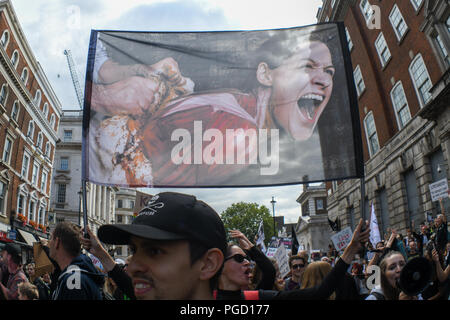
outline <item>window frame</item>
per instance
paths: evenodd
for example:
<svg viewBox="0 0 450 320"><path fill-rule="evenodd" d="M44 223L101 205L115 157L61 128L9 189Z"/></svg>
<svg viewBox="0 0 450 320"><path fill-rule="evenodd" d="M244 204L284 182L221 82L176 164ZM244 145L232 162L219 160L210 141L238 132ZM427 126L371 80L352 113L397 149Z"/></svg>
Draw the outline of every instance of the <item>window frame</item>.
<svg viewBox="0 0 450 320"><path fill-rule="evenodd" d="M389 15L389 20L396 36L399 42L401 42L404 37L405 37L409 30L409 27L400 10L396 3L395 3ZM403 22L405 26L404 30L402 34L400 34L400 31L396 28L400 26L402 21L404 21ZM395 13L399 13L395 16L399 16L401 19L400 18L397 24L393 17Z"/></svg>
<svg viewBox="0 0 450 320"><path fill-rule="evenodd" d="M4 30L1 37L0 38L0 45L2 45L5 50L6 50L9 44L10 38L10 34L8 30L6 30L8 29ZM3 38L5 35L6 34L7 36L6 43L3 43Z"/></svg>
<svg viewBox="0 0 450 320"><path fill-rule="evenodd" d="M357 65L354 70L353 73L354 81L358 96L359 97L364 93L366 88L360 65ZM360 92L359 84L362 83L363 87L361 91ZM359 75L360 81L357 82L357 75Z"/></svg>
<svg viewBox="0 0 450 320"><path fill-rule="evenodd" d="M381 31L375 41L374 45L379 57L382 68L383 68L388 64L392 57L392 56L390 52L389 47L383 34ZM384 53L388 52L388 56L385 60ZM381 44L385 46L383 47L379 46L380 42L382 42Z"/></svg>
<svg viewBox="0 0 450 320"><path fill-rule="evenodd" d="M5 163L10 164L12 152L14 141L13 137L11 137L8 133L5 138L5 142L2 157L2 161ZM7 157L5 160L5 156ZM8 144L8 148L7 146Z"/></svg>
<svg viewBox="0 0 450 320"><path fill-rule="evenodd" d="M418 98L420 107L422 108L431 100L432 96L429 92L430 91L426 92L429 94L427 100L422 94L421 88L425 85L428 79L429 83L430 90L433 86L428 70L421 54L422 53L418 53L411 62L408 69L409 70L410 76ZM426 72L427 80L418 85L415 78L413 68L420 59L424 70L425 74Z"/></svg>
<svg viewBox="0 0 450 320"><path fill-rule="evenodd" d="M381 149L378 136L377 131L375 120L375 118L372 111L370 111L366 116L364 119L364 126L367 143L368 147L369 155L371 157L377 153ZM367 120L371 118L372 119L374 131L373 133L369 135L367 121ZM371 142L373 140L371 139L374 135L376 138L377 145L378 149L375 151Z"/></svg>
<svg viewBox="0 0 450 320"><path fill-rule="evenodd" d="M16 48L13 53L10 60L12 65L13 65L14 69L18 69L17 68L20 58L20 56L18 51ZM13 61L14 57L16 57L15 61L14 59Z"/></svg>
<svg viewBox="0 0 450 320"><path fill-rule="evenodd" d="M397 119L397 123L399 130L402 130L411 120L412 119L408 101L407 100L406 93L405 93L403 85L401 81L398 81L393 87L390 92L391 100L396 118ZM394 92L399 89L400 87L401 89L405 103L405 104L401 106L400 110L397 109L396 101L397 101L394 96ZM409 119L403 123L403 119L400 115L401 111L406 108L408 110L407 113L409 115Z"/></svg>

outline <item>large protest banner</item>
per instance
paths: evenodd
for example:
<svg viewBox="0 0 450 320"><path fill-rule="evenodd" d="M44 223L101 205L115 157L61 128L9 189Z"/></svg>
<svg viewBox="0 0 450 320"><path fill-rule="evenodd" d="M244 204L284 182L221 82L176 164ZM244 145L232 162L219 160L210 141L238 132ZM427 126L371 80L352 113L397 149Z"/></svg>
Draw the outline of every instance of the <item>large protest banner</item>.
<svg viewBox="0 0 450 320"><path fill-rule="evenodd" d="M100 184L130 187L193 187L282 185L309 182L363 177L363 165L360 124L352 69L343 23L326 23L311 26L274 30L211 32L154 32L92 31L87 64L83 129L83 180Z"/></svg>

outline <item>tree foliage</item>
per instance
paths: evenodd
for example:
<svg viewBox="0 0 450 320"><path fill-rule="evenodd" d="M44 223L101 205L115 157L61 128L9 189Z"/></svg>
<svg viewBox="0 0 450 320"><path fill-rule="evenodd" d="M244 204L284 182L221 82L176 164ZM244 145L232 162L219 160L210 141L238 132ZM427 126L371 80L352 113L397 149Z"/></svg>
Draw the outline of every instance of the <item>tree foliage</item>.
<svg viewBox="0 0 450 320"><path fill-rule="evenodd" d="M251 242L255 243L255 235L257 235L260 221L263 220L265 239L266 246L272 236L274 235L273 230L273 219L268 208L263 205L260 206L256 203L239 202L233 204L221 213L221 217L227 231L234 229L240 230Z"/></svg>

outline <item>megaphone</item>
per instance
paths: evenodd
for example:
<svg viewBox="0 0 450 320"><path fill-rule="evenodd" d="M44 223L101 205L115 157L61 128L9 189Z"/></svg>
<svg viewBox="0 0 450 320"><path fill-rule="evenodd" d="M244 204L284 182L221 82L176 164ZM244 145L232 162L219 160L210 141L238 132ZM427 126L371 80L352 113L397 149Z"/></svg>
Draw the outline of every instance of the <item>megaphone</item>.
<svg viewBox="0 0 450 320"><path fill-rule="evenodd" d="M428 259L421 257L417 257L410 260L404 267L401 272L400 277L397 284L400 289L406 294L410 296L414 296L422 292L426 288L430 281L432 272L432 265Z"/></svg>

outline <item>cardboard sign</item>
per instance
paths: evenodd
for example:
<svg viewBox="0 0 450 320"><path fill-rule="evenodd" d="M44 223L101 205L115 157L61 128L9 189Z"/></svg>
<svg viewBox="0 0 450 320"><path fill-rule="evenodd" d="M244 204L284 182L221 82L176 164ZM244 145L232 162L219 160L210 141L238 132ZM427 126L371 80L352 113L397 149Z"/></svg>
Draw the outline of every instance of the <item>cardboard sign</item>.
<svg viewBox="0 0 450 320"><path fill-rule="evenodd" d="M288 256L286 249L284 245L280 245L280 246L277 250L274 255L274 258L277 262L280 271L280 275L281 277L285 277L290 271Z"/></svg>
<svg viewBox="0 0 450 320"><path fill-rule="evenodd" d="M54 269L54 266L45 252L42 247L42 245L40 242L36 242L34 243L33 244L33 250L35 265L35 278L39 277L48 272L48 273L52 273Z"/></svg>
<svg viewBox="0 0 450 320"><path fill-rule="evenodd" d="M337 251L343 251L347 246L350 242L352 238L352 231L350 227L347 227L338 233L332 236L331 239Z"/></svg>
<svg viewBox="0 0 450 320"><path fill-rule="evenodd" d="M432 201L439 201L440 199L444 199L448 197L448 184L447 178L443 179L429 185Z"/></svg>
<svg viewBox="0 0 450 320"><path fill-rule="evenodd" d="M268 249L267 247L266 256L270 258L273 257L278 249L279 248L270 247Z"/></svg>

